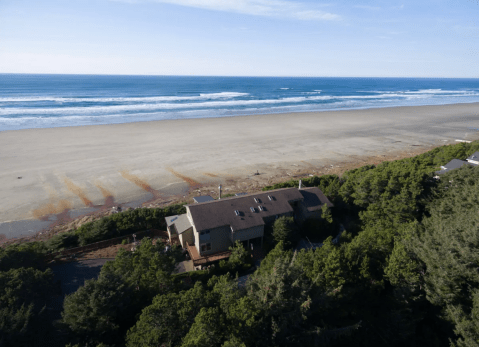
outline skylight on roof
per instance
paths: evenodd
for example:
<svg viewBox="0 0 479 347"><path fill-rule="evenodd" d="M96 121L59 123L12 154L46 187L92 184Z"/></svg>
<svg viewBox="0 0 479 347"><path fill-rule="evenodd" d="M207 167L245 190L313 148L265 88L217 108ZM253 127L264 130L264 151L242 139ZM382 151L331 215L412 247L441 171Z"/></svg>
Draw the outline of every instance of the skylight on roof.
<svg viewBox="0 0 479 347"><path fill-rule="evenodd" d="M236 216L240 216L240 211L238 210L233 211L235 212Z"/></svg>
<svg viewBox="0 0 479 347"><path fill-rule="evenodd" d="M255 208L254 207L250 207L251 212L254 212L252 213L256 212Z"/></svg>
<svg viewBox="0 0 479 347"><path fill-rule="evenodd" d="M260 211L264 211L264 207L261 205L258 206L258 207Z"/></svg>
<svg viewBox="0 0 479 347"><path fill-rule="evenodd" d="M269 200L272 201L274 200L274 197L269 195L268 196Z"/></svg>
<svg viewBox="0 0 479 347"><path fill-rule="evenodd" d="M261 200L258 198L254 198L254 201L257 203L261 203Z"/></svg>

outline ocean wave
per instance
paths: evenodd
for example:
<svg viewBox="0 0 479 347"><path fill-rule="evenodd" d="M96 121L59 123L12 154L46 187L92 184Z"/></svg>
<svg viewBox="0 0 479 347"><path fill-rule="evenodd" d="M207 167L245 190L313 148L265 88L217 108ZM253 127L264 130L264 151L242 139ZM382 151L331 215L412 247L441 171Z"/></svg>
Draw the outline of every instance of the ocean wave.
<svg viewBox="0 0 479 347"><path fill-rule="evenodd" d="M403 95L416 94L432 95L453 94L469 95L476 96L479 91L478 89L449 90L435 89L422 89L415 91L406 90L400 91L381 91L383 90L375 91L358 91L356 92L363 93L390 94L388 95L395 94Z"/></svg>
<svg viewBox="0 0 479 347"><path fill-rule="evenodd" d="M444 99L439 99L431 99L426 103L419 99L413 99L413 101L406 101L406 99L378 99L367 102L352 99L338 100L328 103L291 104L289 105L273 105L266 107L248 107L240 109L221 108L213 109L186 109L171 111L153 111L149 113L115 113L97 114L67 115L59 117L39 116L25 116L14 118L10 118L0 117L0 131L5 130L11 130L29 128L39 128L73 126L104 124L115 124L128 123L140 121L173 120L200 118L207 118L228 117L261 114L272 114L292 112L316 112L336 110L367 109L371 108L405 106L434 105L440 105L444 104ZM462 101L456 101L457 103L469 101Z"/></svg>
<svg viewBox="0 0 479 347"><path fill-rule="evenodd" d="M57 107L5 107L0 109L0 116L33 115L83 114L88 113L97 114L129 112L147 112L189 109L203 109L208 108L213 109L221 107L242 107L254 105L262 105L312 103L339 100L368 100L372 101L381 99L385 100L390 99L406 100L425 99L435 97L430 93L425 93L421 94L413 93L409 94L401 93L391 93L387 94L367 95L341 95L337 96L325 95L305 96L291 97L275 99L259 99L219 100L200 102L170 103L165 102L161 103L148 103L136 104L114 105L71 106ZM465 95L461 93L448 95L450 97L479 96L479 93Z"/></svg>
<svg viewBox="0 0 479 347"><path fill-rule="evenodd" d="M204 93L194 96L161 96L139 97L105 97L99 98L91 97L93 98L85 97L53 97L48 96L28 97L0 97L0 102L30 102L51 101L64 103L65 102L132 102L152 102L175 101L200 100L215 99L224 99L248 96L250 93L228 92L221 92L217 93Z"/></svg>
<svg viewBox="0 0 479 347"><path fill-rule="evenodd" d="M168 103L146 104L122 105L101 106L69 107L47 108L20 108L16 107L0 109L0 116L5 115L32 114L61 114L66 112L81 113L92 113L113 112L143 110L157 110L193 108L203 108L229 106L241 106L259 104L295 103L317 100L328 100L334 98L330 96L314 96L310 97L294 97L277 99L241 100L236 100L214 101L198 103Z"/></svg>

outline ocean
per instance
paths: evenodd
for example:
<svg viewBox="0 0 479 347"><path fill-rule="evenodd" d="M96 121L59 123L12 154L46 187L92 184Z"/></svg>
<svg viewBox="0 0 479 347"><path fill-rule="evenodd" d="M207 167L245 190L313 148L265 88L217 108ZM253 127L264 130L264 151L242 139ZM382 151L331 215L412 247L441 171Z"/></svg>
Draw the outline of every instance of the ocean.
<svg viewBox="0 0 479 347"><path fill-rule="evenodd" d="M155 120L222 117L245 115L354 109L403 106L435 105L479 102L479 79L401 78L307 78L285 77L211 77L189 76L135 76L0 74L0 131L22 129L124 123Z"/></svg>

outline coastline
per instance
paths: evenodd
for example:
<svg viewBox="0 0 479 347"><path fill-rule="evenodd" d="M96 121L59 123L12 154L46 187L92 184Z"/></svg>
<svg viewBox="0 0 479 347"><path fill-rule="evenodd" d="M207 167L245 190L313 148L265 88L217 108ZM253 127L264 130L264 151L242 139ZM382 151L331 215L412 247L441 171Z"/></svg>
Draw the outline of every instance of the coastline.
<svg viewBox="0 0 479 347"><path fill-rule="evenodd" d="M113 205L134 206L165 203L198 192L216 194L215 188L220 184L232 191L256 187L296 175L321 173L332 165L360 162L368 158L392 158L405 155L461 140L476 140L479 136L479 115L479 103L432 106L409 106L311 112L265 114L259 115L169 120L102 125L0 131L0 157L3 169L0 173L0 234L9 227L9 238L19 234L19 229L6 221L26 221L50 224L69 221L78 216L110 209Z"/></svg>

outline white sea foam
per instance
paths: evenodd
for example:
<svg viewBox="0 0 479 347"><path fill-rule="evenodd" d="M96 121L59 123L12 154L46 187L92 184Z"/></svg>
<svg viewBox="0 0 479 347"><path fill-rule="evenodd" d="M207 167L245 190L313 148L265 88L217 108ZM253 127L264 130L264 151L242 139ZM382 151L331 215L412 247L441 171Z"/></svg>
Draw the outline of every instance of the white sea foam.
<svg viewBox="0 0 479 347"><path fill-rule="evenodd" d="M314 103L318 101L343 100L369 100L390 99L409 100L433 98L435 96L431 93L385 93L387 94L365 95L349 95L335 96L325 95L303 96L274 99L245 99L233 100L229 99L198 102L170 103L172 102L113 105L74 106L54 107L31 107L27 108L21 107L5 107L0 109L0 116L29 115L58 115L87 114L106 114L111 113L116 114L124 112L141 112L170 111L186 109L198 109L226 107L241 107L255 105ZM479 96L479 93L467 94L460 93L448 95L450 97ZM212 94L207 94L210 99Z"/></svg>
<svg viewBox="0 0 479 347"><path fill-rule="evenodd" d="M144 104L122 105L98 106L79 107L43 108L23 108L13 107L0 109L0 115L37 114L54 114L75 113L97 113L131 111L168 110L174 109L219 107L228 106L240 106L262 104L293 103L297 103L315 100L328 100L333 97L328 96L314 96L310 97L295 97L276 99L252 100L233 100L215 101L191 103L166 103Z"/></svg>
<svg viewBox="0 0 479 347"><path fill-rule="evenodd" d="M153 102L176 101L198 100L219 99L224 99L248 96L250 93L228 92L221 92L219 93L210 93L193 96L171 96L137 97L107 97L99 98L77 97L52 97L48 96L28 97L0 97L0 102L39 102L43 101L66 102L140 102Z"/></svg>
<svg viewBox="0 0 479 347"><path fill-rule="evenodd" d="M421 90L413 91L408 90L404 91L356 91L362 93L368 93L387 94L391 95L392 94L406 95L411 94L419 94L430 95L443 94L466 95L471 95L473 96L478 94L479 90L475 89L452 90L432 89L419 89Z"/></svg>
<svg viewBox="0 0 479 347"><path fill-rule="evenodd" d="M303 112L337 110L363 109L389 106L422 105L438 105L443 104L444 99L436 98L430 98L426 103L422 100L416 99L409 100L404 98L396 99L388 99L380 98L366 102L359 100L349 99L341 100L338 98L328 103L304 103L284 105L276 105L272 104L267 107L247 107L239 109L238 108L194 109L185 109L169 111L157 111L153 110L147 113L115 113L97 114L67 115L60 117L38 116L28 116L13 118L0 117L0 130L10 130L28 128L37 128L71 126L82 125L127 123L139 121L145 121L175 119L203 118L226 117L256 114L271 114L289 112ZM455 102L469 102L462 98L453 101Z"/></svg>

